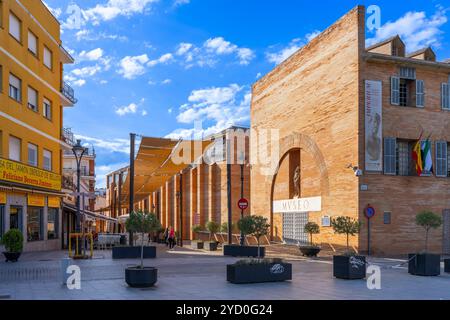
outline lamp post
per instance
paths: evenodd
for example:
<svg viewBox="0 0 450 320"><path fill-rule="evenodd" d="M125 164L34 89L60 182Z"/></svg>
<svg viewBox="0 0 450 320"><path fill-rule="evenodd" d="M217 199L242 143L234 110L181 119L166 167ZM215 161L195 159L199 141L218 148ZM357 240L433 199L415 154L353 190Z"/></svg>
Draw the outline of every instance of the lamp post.
<svg viewBox="0 0 450 320"><path fill-rule="evenodd" d="M81 219L80 200L80 196L81 174L81 163L83 155L86 153L86 148L84 148L81 144L81 140L77 140L76 144L73 146L72 151L75 157L77 168L77 183L76 208L77 206L76 223L75 230L77 234L81 233ZM77 250L78 254L81 252L82 245L81 241L79 241Z"/></svg>
<svg viewBox="0 0 450 320"><path fill-rule="evenodd" d="M245 158L244 153L245 152L241 151L240 156L240 161L241 179L241 199L245 198L244 197L244 164ZM240 245L243 246L245 237L242 231L241 230L240 239ZM245 218L244 217L244 209L241 209L241 219Z"/></svg>

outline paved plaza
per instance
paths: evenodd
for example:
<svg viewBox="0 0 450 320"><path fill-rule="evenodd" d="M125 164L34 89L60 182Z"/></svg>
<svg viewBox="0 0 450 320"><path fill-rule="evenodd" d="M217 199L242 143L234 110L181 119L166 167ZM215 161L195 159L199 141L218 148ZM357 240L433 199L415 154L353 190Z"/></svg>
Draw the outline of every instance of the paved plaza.
<svg viewBox="0 0 450 320"><path fill-rule="evenodd" d="M111 251L96 251L94 260L73 262L81 267L81 290L70 290L62 285L60 261L67 255L64 251L22 254L21 261L15 264L0 262L0 299L64 300L69 299L92 300L218 300L222 299L239 300L268 300L349 299L353 300L366 299L443 299L450 300L450 275L444 273L439 277L418 277L409 275L403 259L370 258L369 263L381 266L381 290L368 290L366 280L347 281L333 278L331 257L327 255L317 259L307 259L295 254L291 249L282 254L275 254L275 248L268 249L269 256L282 256L293 264L293 281L280 283L241 285L230 284L226 280L226 265L235 262L238 258L222 257L221 252L211 253L181 248L168 252L165 246L158 244L158 259L145 260L145 265L158 267L158 282L155 287L148 289L130 289L124 281L124 267L137 264L137 260L111 260Z"/></svg>

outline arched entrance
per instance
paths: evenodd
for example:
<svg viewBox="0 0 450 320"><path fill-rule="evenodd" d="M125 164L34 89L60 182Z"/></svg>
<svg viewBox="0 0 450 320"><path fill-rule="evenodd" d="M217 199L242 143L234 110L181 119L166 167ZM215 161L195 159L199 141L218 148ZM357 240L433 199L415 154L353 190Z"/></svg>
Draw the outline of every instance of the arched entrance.
<svg viewBox="0 0 450 320"><path fill-rule="evenodd" d="M270 219L272 228L271 233L273 240L281 240L288 243L308 242L308 238L303 230L304 226L310 219L310 211L321 211L322 200L325 200L329 194L329 184L327 167L322 153L315 142L309 136L298 133L294 133L280 140L280 152L281 156L276 171L271 180L270 199Z"/></svg>

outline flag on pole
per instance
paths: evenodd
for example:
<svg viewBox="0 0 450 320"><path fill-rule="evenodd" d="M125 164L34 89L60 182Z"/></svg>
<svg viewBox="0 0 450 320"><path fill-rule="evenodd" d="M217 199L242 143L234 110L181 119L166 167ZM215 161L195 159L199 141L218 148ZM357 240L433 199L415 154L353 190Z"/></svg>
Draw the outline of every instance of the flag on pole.
<svg viewBox="0 0 450 320"><path fill-rule="evenodd" d="M421 152L422 150L422 159L423 171L427 172L428 173L432 173L433 171L433 166L431 150L431 143L428 137L427 140L422 143Z"/></svg>
<svg viewBox="0 0 450 320"><path fill-rule="evenodd" d="M422 135L423 134L422 132L418 140L414 146L412 154L412 158L413 158L416 164L416 171L419 177L420 176L421 176L423 170L422 151L421 141Z"/></svg>

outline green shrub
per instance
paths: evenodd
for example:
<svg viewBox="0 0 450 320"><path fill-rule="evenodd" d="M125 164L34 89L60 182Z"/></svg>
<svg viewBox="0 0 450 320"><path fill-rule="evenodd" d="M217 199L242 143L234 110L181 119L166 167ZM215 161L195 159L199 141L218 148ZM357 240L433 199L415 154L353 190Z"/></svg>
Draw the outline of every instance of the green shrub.
<svg viewBox="0 0 450 320"><path fill-rule="evenodd" d="M195 225L192 227L192 231L195 233L198 233L205 230L204 229L201 225Z"/></svg>
<svg viewBox="0 0 450 320"><path fill-rule="evenodd" d="M11 229L5 233L0 242L4 245L7 252L17 253L22 252L23 248L23 243L24 239L22 233L17 229Z"/></svg>
<svg viewBox="0 0 450 320"><path fill-rule="evenodd" d="M426 232L425 245L425 252L427 252L428 248L428 244L429 232L431 229L435 229L439 228L442 224L442 220L440 216L430 211L423 211L416 215L416 224L424 228Z"/></svg>
<svg viewBox="0 0 450 320"><path fill-rule="evenodd" d="M304 232L309 234L310 236L310 245L313 245L313 234L319 234L320 232L320 227L317 223L313 222L308 222L305 226L304 228Z"/></svg>
<svg viewBox="0 0 450 320"><path fill-rule="evenodd" d="M220 225L217 223L213 221L209 221L206 226L206 227L210 234L209 238L210 238L211 241L212 236L219 232L220 228Z"/></svg>
<svg viewBox="0 0 450 320"><path fill-rule="evenodd" d="M347 254L351 254L349 247L349 236L354 236L359 233L361 226L360 222L356 220L346 216L340 216L331 220L331 222L334 232L338 234L345 234L346 238Z"/></svg>
<svg viewBox="0 0 450 320"><path fill-rule="evenodd" d="M260 216L246 216L238 221L238 229L242 232L244 236L249 235L253 235L257 239L258 245L258 259L260 255L260 238L268 234L271 225L267 223L268 219L264 217Z"/></svg>
<svg viewBox="0 0 450 320"><path fill-rule="evenodd" d="M228 233L228 224L229 223L226 222L222 223L221 228L221 232L226 233ZM234 223L231 226L231 230L234 230L236 226Z"/></svg>

